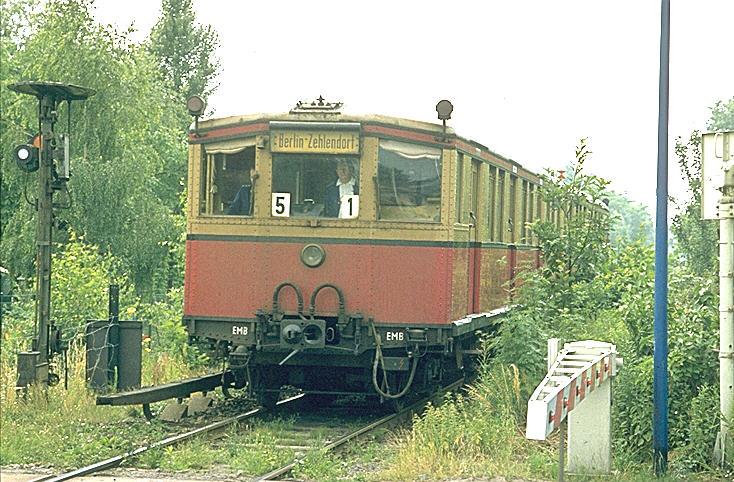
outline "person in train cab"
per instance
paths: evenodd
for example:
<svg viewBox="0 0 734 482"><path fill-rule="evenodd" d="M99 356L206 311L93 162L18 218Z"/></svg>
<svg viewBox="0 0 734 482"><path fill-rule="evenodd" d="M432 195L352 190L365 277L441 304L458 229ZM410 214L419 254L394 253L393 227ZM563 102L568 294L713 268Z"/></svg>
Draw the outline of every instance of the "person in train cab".
<svg viewBox="0 0 734 482"><path fill-rule="evenodd" d="M334 183L329 185L326 190L324 205L324 216L329 217L345 217L341 207L343 196L359 194L359 187L354 175L354 170L350 163L344 160L338 160L336 168L337 179Z"/></svg>
<svg viewBox="0 0 734 482"><path fill-rule="evenodd" d="M251 215L252 213L253 190L255 182L259 175L255 169L251 167L250 172L250 180L249 184L243 184L237 192L233 200L227 209L225 214L232 215Z"/></svg>

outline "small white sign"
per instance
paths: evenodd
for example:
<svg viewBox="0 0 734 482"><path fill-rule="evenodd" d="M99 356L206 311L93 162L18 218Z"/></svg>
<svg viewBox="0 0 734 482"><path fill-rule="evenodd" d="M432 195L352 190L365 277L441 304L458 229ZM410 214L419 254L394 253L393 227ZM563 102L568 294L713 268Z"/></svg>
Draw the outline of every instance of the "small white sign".
<svg viewBox="0 0 734 482"><path fill-rule="evenodd" d="M291 194L287 192L285 193L272 193L272 206L271 213L273 217L290 217L290 208Z"/></svg>
<svg viewBox="0 0 734 482"><path fill-rule="evenodd" d="M359 211L359 195L345 195L341 197L340 202L339 218L348 219L354 219L358 217Z"/></svg>
<svg viewBox="0 0 734 482"><path fill-rule="evenodd" d="M703 133L702 146L702 218L706 220L718 220L718 205L722 194L720 190L724 185L725 175L725 169L734 168L734 132Z"/></svg>

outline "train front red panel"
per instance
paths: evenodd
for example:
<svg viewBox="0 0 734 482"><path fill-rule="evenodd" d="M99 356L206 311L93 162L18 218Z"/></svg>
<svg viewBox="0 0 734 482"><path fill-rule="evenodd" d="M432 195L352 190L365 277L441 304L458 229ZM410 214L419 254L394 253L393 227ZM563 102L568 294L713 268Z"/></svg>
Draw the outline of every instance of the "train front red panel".
<svg viewBox="0 0 734 482"><path fill-rule="evenodd" d="M347 313L359 312L377 322L391 322L425 324L442 324L450 321L451 276L454 250L448 247L358 244L335 244L319 243L327 253L324 263L316 268L307 268L300 260L300 252L307 243L225 240L187 240L187 251L184 312L186 317L207 318L253 318L257 310L271 311L275 286L287 280L301 289L304 299L304 312L308 311L309 300L315 288L322 283L332 283L344 291ZM333 290L323 289L317 298L315 310L319 313L337 313L337 299ZM280 298L280 309L287 311L296 311L296 298L291 288L283 288Z"/></svg>

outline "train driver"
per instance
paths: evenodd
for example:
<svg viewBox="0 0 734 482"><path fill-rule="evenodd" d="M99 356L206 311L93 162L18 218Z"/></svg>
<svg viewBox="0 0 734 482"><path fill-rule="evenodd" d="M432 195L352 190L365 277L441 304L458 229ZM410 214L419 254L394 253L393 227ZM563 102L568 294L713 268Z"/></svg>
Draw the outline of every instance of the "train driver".
<svg viewBox="0 0 734 482"><path fill-rule="evenodd" d="M249 184L243 184L237 192L234 199L226 210L226 214L233 215L252 215L252 207L254 184L259 175L254 167L249 170L250 174Z"/></svg>
<svg viewBox="0 0 734 482"><path fill-rule="evenodd" d="M337 162L336 171L337 178L335 183L328 185L326 189L324 205L324 216L329 217L347 217L341 208L343 197L349 195L359 195L359 189L358 182L355 178L353 166L347 161L342 159Z"/></svg>

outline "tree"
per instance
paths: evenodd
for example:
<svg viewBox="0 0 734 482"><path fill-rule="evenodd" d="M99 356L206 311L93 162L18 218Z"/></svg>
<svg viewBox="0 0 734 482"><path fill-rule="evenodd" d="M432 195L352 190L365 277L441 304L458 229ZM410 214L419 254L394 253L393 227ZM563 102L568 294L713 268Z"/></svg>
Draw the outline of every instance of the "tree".
<svg viewBox="0 0 734 482"><path fill-rule="evenodd" d="M543 180L542 196L550 209L558 212L560 219L558 224L546 221L537 221L532 227L538 235L545 262L543 269L547 274L570 285L579 280L590 280L595 276L598 267L605 260L610 220L609 212L604 206L604 201L607 197L606 187L609 182L599 177L586 174L584 170L585 161L591 153L588 148L586 139L582 139L576 149L576 161L569 170L570 174L562 180L550 173L541 176Z"/></svg>
<svg viewBox="0 0 734 482"><path fill-rule="evenodd" d="M609 210L613 219L612 226L610 232L610 243L614 246L618 246L625 243L640 241L650 244L653 242L653 225L651 217L646 206L632 201L621 195L610 190L607 194Z"/></svg>
<svg viewBox="0 0 734 482"><path fill-rule="evenodd" d="M698 274L712 276L717 272L718 246L718 227L715 221L701 219L702 168L701 145L701 135L699 131L694 131L685 143L680 137L676 141L675 151L680 169L687 183L690 197L688 201L683 203L673 221L671 228L677 242L676 249L692 271ZM734 130L734 97L727 102L719 101L711 108L712 115L707 128L711 130Z"/></svg>
<svg viewBox="0 0 734 482"><path fill-rule="evenodd" d="M701 136L699 131L694 131L685 144L681 138L676 139L675 152L680 169L687 183L690 196L689 201L681 206L678 212L673 218L671 230L675 237L675 250L689 268L694 272L701 275L713 275L716 271L718 255L717 232L717 226L715 222L701 219L701 194L702 190L701 173L702 162L701 151Z"/></svg>
<svg viewBox="0 0 734 482"><path fill-rule="evenodd" d="M180 116L185 107L173 102L172 90L156 76L156 62L147 50L131 43L125 34L97 24L90 14L91 0L50 0L40 12L32 14L30 29L14 29L16 37L3 36L3 72L0 99L3 107L2 152L9 159L12 147L35 132L37 102L32 98L9 91L6 85L23 80L52 80L77 84L97 90L96 96L74 106L71 129L72 141L72 208L56 214L86 240L119 257L140 291L152 289L153 274L167 264L168 250L165 243L178 240L180 228L175 225L171 212L179 206L180 180L185 176L186 154L184 140L179 128ZM2 166L3 220L3 237L0 243L0 257L15 274L30 274L33 266L35 211L24 199L25 186L32 197L33 174L22 174L13 163L4 162ZM62 133L66 128L63 110L58 127ZM18 47L7 52L4 48L10 41ZM63 232L55 232L55 239L63 239Z"/></svg>
<svg viewBox="0 0 734 482"><path fill-rule="evenodd" d="M718 130L734 130L734 97L725 102L719 101L711 108L712 114L708 125L708 129L713 131Z"/></svg>
<svg viewBox="0 0 734 482"><path fill-rule="evenodd" d="M609 182L599 177L586 174L584 165L590 153L585 139L581 139L576 151L576 160L569 170L572 174L562 179L550 170L541 176L543 180L541 194L549 209L558 213L558 222L540 220L531 224L531 229L536 233L543 256L543 265L539 270L523 272L517 302L519 306L501 326L499 338L494 341L499 361L516 365L529 379L537 379L544 371L545 340L551 336L561 336L567 341L576 339L587 332L587 326L609 302L611 290L603 278L596 281L606 270L610 254L609 242L610 214L602 202L607 196L605 189Z"/></svg>
<svg viewBox="0 0 734 482"><path fill-rule="evenodd" d="M148 42L148 47L158 61L165 80L170 83L182 104L191 95L209 96L217 87L215 81L220 68L220 60L214 55L219 43L218 36L211 26L196 25L191 0L162 0L162 15L152 30ZM183 120L185 128L189 125L190 120L186 116Z"/></svg>

